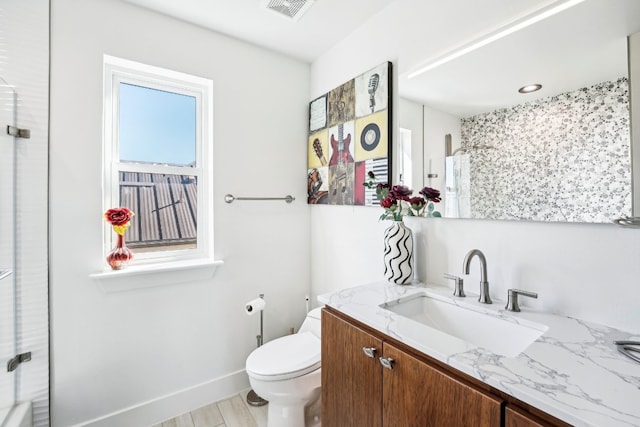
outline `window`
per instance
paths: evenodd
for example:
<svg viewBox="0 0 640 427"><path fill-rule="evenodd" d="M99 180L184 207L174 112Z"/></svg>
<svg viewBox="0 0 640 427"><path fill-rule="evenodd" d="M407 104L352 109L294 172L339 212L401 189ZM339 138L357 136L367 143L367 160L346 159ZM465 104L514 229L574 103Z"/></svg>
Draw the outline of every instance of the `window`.
<svg viewBox="0 0 640 427"><path fill-rule="evenodd" d="M210 80L105 55L104 67L104 209L119 206L130 208L135 214L126 235L127 246L134 250L136 263L174 261L213 258L212 135L212 84ZM107 224L105 230L104 249L106 254L114 245L115 234Z"/></svg>

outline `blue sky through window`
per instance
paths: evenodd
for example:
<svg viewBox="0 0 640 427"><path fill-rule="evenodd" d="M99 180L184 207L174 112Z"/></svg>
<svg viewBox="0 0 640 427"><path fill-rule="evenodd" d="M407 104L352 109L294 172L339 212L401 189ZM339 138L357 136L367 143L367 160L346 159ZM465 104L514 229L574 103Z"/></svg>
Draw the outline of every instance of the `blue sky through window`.
<svg viewBox="0 0 640 427"><path fill-rule="evenodd" d="M120 160L124 161L179 165L189 165L195 163L196 153L196 97L123 83L120 85L119 126L119 138Z"/></svg>

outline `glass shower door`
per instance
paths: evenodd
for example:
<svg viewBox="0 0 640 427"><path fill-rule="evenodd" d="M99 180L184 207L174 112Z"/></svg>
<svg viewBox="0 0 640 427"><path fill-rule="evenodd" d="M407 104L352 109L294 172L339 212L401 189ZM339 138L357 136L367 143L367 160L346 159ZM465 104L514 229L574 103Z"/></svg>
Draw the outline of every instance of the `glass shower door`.
<svg viewBox="0 0 640 427"><path fill-rule="evenodd" d="M10 411L15 402L15 373L7 371L7 363L16 355L15 312L15 182L16 177L15 170L16 161L15 152L15 138L8 134L8 125L14 126L16 117L16 94L12 87L0 76L0 425L2 425L6 416Z"/></svg>

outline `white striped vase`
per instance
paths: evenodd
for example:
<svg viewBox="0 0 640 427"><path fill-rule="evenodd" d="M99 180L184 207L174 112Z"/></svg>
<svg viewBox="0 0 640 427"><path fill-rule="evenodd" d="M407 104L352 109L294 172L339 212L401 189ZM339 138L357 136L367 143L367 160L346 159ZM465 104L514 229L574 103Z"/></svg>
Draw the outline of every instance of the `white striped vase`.
<svg viewBox="0 0 640 427"><path fill-rule="evenodd" d="M384 237L384 266L385 264L384 276L387 281L391 283L402 285L411 283L413 276L413 239L411 230L401 221L394 221L390 227L386 229Z"/></svg>

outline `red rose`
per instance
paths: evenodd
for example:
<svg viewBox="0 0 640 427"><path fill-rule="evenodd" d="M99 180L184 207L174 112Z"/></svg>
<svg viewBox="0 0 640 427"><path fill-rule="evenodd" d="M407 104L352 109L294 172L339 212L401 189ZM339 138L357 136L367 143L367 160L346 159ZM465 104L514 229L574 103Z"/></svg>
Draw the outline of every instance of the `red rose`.
<svg viewBox="0 0 640 427"><path fill-rule="evenodd" d="M405 186L401 185L394 185L389 192L389 196L390 195L397 199L407 201L409 200L409 196L412 194L412 190Z"/></svg>
<svg viewBox="0 0 640 427"><path fill-rule="evenodd" d="M391 197L385 197L380 203L381 206L386 209L394 209L391 207L393 207L397 206L397 200Z"/></svg>
<svg viewBox="0 0 640 427"><path fill-rule="evenodd" d="M435 203L439 203L441 200L440 195L440 191L437 190L429 187L424 187L419 193L424 196L425 199L431 201Z"/></svg>
<svg viewBox="0 0 640 427"><path fill-rule="evenodd" d="M119 226L126 225L132 218L133 212L128 209L129 208L122 207L118 208L114 208L107 210L104 214L105 220L113 226Z"/></svg>
<svg viewBox="0 0 640 427"><path fill-rule="evenodd" d="M422 209L424 207L425 203L425 202L424 198L420 197L411 197L408 202L411 206L411 208L418 211Z"/></svg>

